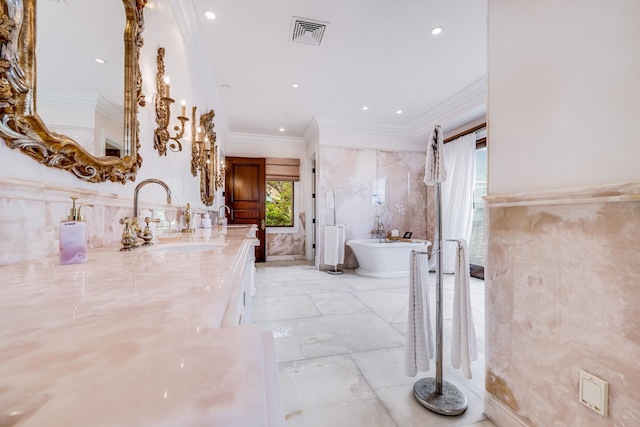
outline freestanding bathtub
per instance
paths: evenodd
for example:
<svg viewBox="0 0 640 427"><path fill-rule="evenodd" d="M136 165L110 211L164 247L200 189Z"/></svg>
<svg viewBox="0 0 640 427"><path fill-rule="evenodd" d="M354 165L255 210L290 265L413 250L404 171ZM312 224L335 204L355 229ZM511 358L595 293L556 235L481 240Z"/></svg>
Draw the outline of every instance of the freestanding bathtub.
<svg viewBox="0 0 640 427"><path fill-rule="evenodd" d="M388 278L409 277L410 258L412 249L417 249L426 250L432 243L425 240L415 240L410 242L400 241L392 241L382 242L378 239L356 239L345 242L353 251L359 265L355 271L358 275L375 278Z"/></svg>

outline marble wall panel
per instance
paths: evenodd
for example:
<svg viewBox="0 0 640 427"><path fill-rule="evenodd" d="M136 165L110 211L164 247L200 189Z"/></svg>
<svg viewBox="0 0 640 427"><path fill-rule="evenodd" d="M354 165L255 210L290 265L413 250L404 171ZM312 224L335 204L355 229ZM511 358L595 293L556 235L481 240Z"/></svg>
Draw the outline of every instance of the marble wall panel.
<svg viewBox="0 0 640 427"><path fill-rule="evenodd" d="M71 196L78 196L77 207L82 203L91 203L93 207L84 206L81 211L89 231L89 248L98 248L111 245L118 248L123 228L119 223L120 218L132 215L133 203L131 199L126 199L110 193L103 193L21 180L9 179L1 179L0 184L0 266L28 260L33 260L57 255L59 251L59 223L66 219L72 206ZM167 205L145 203L141 201L139 209L148 208L154 210L163 210Z"/></svg>
<svg viewBox="0 0 640 427"><path fill-rule="evenodd" d="M488 237L486 277L486 344L487 392L497 399L525 426L630 426L640 424L640 400L637 390L640 383L640 277L640 202L631 198L624 200L601 198L595 192L593 199L582 202L545 202L526 200L495 204L488 198ZM578 402L578 381L580 368L609 382L609 415L606 419ZM489 404L487 410L489 417L497 407Z"/></svg>
<svg viewBox="0 0 640 427"><path fill-rule="evenodd" d="M323 226L334 224L334 211L327 202L327 193L335 193L335 223L346 225L346 240L354 239L373 238L372 232L376 224L376 216L380 217L387 233L395 228L401 231L413 231L413 238L426 238L427 223L425 210L426 202L426 188L422 181L424 174L425 153L402 151L390 151L321 146L319 152L317 163L318 182L317 193L317 218L318 230L316 243L318 265L325 270L331 267L323 264ZM344 268L355 268L359 264L348 246L346 246ZM384 200L380 206L372 203L373 193L381 193L380 184L384 190Z"/></svg>
<svg viewBox="0 0 640 427"><path fill-rule="evenodd" d="M296 233L281 233L267 234L267 260L284 259L299 260L306 259L305 249L306 243L306 231L305 226L306 216L304 212L299 215L299 221L300 225Z"/></svg>
<svg viewBox="0 0 640 427"><path fill-rule="evenodd" d="M423 181L424 176L425 160L424 156L414 152L398 152L378 151L377 156L377 175L386 179L386 201L379 211L387 232L393 229L398 229L402 236L405 231L411 231L414 238L426 239L427 233L426 196L427 188Z"/></svg>

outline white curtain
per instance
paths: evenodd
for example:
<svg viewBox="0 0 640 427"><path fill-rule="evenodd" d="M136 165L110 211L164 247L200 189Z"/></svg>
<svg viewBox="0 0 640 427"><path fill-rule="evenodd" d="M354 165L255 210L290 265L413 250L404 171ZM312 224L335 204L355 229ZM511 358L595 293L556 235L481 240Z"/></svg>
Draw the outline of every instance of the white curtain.
<svg viewBox="0 0 640 427"><path fill-rule="evenodd" d="M453 274L455 267L457 243L453 242L446 242L445 239L465 239L468 243L471 238L473 214L473 193L475 182L475 157L476 143L475 132L461 137L444 145L444 157L448 179L441 184L442 206L443 272ZM435 269L435 256L430 259L430 269Z"/></svg>

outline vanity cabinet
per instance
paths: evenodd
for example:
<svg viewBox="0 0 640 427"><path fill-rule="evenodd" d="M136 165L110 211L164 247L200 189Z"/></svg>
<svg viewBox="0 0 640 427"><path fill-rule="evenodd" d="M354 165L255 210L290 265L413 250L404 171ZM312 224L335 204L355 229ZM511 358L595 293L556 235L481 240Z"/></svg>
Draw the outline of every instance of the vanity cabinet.
<svg viewBox="0 0 640 427"><path fill-rule="evenodd" d="M237 260L237 266L232 267L238 271L239 275L237 279L237 284L234 288L221 326L230 326L247 325L251 324L251 301L252 297L255 293L255 246L259 245L259 240L255 238L255 230L256 226L246 226L244 227L236 227L248 230Z"/></svg>

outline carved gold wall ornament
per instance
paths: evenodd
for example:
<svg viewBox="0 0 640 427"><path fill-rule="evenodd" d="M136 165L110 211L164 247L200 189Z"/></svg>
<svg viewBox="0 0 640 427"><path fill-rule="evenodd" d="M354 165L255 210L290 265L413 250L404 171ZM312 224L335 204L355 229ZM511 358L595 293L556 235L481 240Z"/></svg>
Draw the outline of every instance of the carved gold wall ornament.
<svg viewBox="0 0 640 427"><path fill-rule="evenodd" d="M225 169L224 163L221 161L219 153L219 148L217 145L215 148L215 153L214 160L216 165L215 180L215 189L223 188L224 185Z"/></svg>
<svg viewBox="0 0 640 427"><path fill-rule="evenodd" d="M154 148L157 149L161 156L167 154L167 144L172 152L182 152L182 145L179 140L184 136L185 128L185 123L189 120L186 116L186 105L183 100L181 107L181 115L176 118L180 121L180 126L174 126L173 129L176 133L173 137L167 129L170 123L171 113L171 105L176 101L170 97L170 82L168 77L165 72L164 58L165 54L165 49L161 47L158 49L157 62L156 87L157 91L155 98L155 102L156 122L158 126L154 133ZM169 143L170 140L174 142Z"/></svg>
<svg viewBox="0 0 640 427"><path fill-rule="evenodd" d="M196 129L196 115L197 107L192 107L192 154L191 171L194 176L200 175L200 191L201 201L207 206L212 206L215 198L215 191L220 187L217 183L218 165L218 148L216 144L216 135L213 120L215 116L214 109L200 116L199 125Z"/></svg>
<svg viewBox="0 0 640 427"><path fill-rule="evenodd" d="M92 154L75 141L67 136L50 131L36 112L35 99L37 75L36 68L36 10L37 0L2 0L0 14L0 137L11 149L18 149L47 166L64 169L89 182L120 182L133 181L142 162L139 152L139 126L137 118L138 105L145 106L139 62L140 49L143 44L142 34L144 27L143 9L147 0L123 0L126 18L124 29L124 129L123 140L127 148L124 157L107 156L101 157Z"/></svg>

